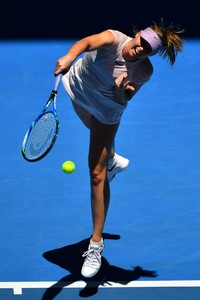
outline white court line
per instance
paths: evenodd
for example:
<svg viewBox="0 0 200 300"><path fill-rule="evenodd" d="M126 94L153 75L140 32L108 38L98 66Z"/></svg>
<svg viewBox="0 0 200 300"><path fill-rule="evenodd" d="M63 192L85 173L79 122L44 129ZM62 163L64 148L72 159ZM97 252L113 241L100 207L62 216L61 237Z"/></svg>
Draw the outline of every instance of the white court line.
<svg viewBox="0 0 200 300"><path fill-rule="evenodd" d="M160 287L200 287L200 280L175 280L169 281L171 280L161 281L131 281L130 283L126 284L121 284L112 282L108 282L103 285L99 285L99 288L139 288ZM34 288L48 288L54 285L56 285L56 287L59 287L59 286L58 282L53 282L47 281L49 282L0 282L0 289L13 289L13 294L16 295L22 295L22 289L29 288L33 289ZM60 287L66 288L84 288L86 285L86 283L82 281L76 281L78 282L71 283L71 284L63 282L60 283ZM98 286L98 281L97 284Z"/></svg>

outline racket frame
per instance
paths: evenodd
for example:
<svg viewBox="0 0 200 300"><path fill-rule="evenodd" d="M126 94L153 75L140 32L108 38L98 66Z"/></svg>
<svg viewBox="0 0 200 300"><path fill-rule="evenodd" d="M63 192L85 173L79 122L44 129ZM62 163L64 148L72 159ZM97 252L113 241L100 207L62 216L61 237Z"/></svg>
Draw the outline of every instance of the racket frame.
<svg viewBox="0 0 200 300"><path fill-rule="evenodd" d="M56 100L57 94L61 80L62 76L62 74L59 74L56 78L54 85L54 87L51 92L50 96L47 101L44 107L36 118L31 124L26 133L23 140L22 147L21 151L24 158L26 160L30 162L35 162L41 159L49 153L55 143L56 140L58 135L60 125L57 113ZM56 123L56 129L54 135L54 136L50 144L44 153L38 157L31 159L26 156L26 147L28 139L32 130L35 125L39 120L43 116L48 113L52 113L54 115ZM53 102L53 110L48 110L49 107L52 102Z"/></svg>

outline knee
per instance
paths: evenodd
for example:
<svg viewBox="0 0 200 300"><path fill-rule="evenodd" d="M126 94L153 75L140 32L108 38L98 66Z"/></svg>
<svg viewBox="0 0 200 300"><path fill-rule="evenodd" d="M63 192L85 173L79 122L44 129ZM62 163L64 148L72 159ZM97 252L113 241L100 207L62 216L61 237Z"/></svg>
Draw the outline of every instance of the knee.
<svg viewBox="0 0 200 300"><path fill-rule="evenodd" d="M91 183L93 186L97 186L100 185L100 184L105 182L106 176L106 168L102 170L94 169L95 170L90 170L90 177Z"/></svg>

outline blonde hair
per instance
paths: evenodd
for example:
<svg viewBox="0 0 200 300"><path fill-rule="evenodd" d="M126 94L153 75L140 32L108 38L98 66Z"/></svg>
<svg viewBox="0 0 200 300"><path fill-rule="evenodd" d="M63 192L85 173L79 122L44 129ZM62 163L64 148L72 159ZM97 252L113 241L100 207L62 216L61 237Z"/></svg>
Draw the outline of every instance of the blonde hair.
<svg viewBox="0 0 200 300"><path fill-rule="evenodd" d="M174 63L175 63L178 52L183 52L183 45L185 41L179 36L180 34L184 32L184 30L179 28L179 27L173 25L173 23L166 27L164 26L163 19L161 19L161 21L160 25L158 25L154 22L153 24L148 27L150 27L155 31L162 41L163 45L163 47L159 50L159 54L163 59L167 59L169 63L172 67Z"/></svg>

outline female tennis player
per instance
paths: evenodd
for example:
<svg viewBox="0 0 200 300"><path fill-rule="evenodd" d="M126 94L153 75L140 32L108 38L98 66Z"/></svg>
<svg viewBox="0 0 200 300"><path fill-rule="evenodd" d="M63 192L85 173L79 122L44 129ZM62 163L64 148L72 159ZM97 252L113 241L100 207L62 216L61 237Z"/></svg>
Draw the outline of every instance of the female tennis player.
<svg viewBox="0 0 200 300"><path fill-rule="evenodd" d="M183 40L179 35L184 31L172 24L165 28L162 21L160 25L154 23L148 27L135 33L133 38L121 32L109 29L97 34L86 37L74 43L67 54L57 60L55 75L60 73L64 74L62 80L64 87L72 100L73 106L77 114L90 131L90 139L88 159L89 163L91 194L91 205L93 225L93 230L88 249L83 255L85 257L81 272L84 277L92 277L98 272L101 266L101 254L104 248L104 242L102 236L110 199L110 189L109 184L116 174L126 169L129 163L129 160L115 153L114 142L117 131L123 114L128 105L128 103L142 86L151 78L153 72L153 68L150 57L158 53L163 59L167 59L170 65L174 64L178 53L183 51ZM79 56L84 53L82 57Z"/></svg>

